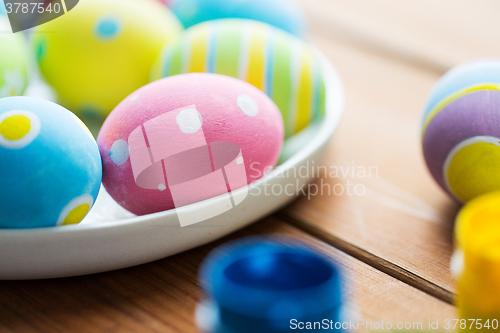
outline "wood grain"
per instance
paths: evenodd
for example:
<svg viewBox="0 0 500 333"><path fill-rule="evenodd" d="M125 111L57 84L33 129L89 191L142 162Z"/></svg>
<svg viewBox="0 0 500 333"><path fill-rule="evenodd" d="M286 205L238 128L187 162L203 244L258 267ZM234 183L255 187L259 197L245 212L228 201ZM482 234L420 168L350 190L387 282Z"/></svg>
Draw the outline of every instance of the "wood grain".
<svg viewBox="0 0 500 333"><path fill-rule="evenodd" d="M436 73L422 70L408 63L396 62L382 55L359 51L356 47L333 43L319 31L313 31L313 41L337 67L345 85L346 101L345 115L331 144L324 162L327 170L322 170L322 177L317 183L319 189L324 188L323 195L302 198L284 210L287 216L314 226L317 230L334 236L421 278L415 285L423 281L430 283L429 288L443 289L448 293L453 292L453 282L449 272L449 262L452 249L452 232L454 216L458 208L435 183L427 170L422 157L419 136L420 116L427 94L438 77ZM353 195L353 188L355 184L364 189L362 195ZM351 183L351 196L346 192ZM450 297L446 296L442 299L449 301Z"/></svg>
<svg viewBox="0 0 500 333"><path fill-rule="evenodd" d="M117 271L73 278L31 281L0 281L0 332L86 332L95 331L128 332L196 332L193 315L196 304L202 295L197 280L197 269L204 256L217 245L233 239L254 234L297 238L315 247L340 263L346 274L347 297L355 304L358 311L358 318L375 322L424 321L451 318L455 317L455 308L383 273L304 233L295 228L275 219L269 218L232 236L210 245L152 263Z"/></svg>
<svg viewBox="0 0 500 333"><path fill-rule="evenodd" d="M450 304L454 304L454 294L444 288L440 287L416 274L401 267L392 262L378 256L339 238L333 234L326 232L322 229L314 225L295 219L291 218L285 214L280 213L276 215L299 229L329 244L351 256L405 283L429 294Z"/></svg>
<svg viewBox="0 0 500 333"><path fill-rule="evenodd" d="M358 318L374 322L423 321L454 318L456 309L451 305L454 289L449 270L449 261L452 249L453 218L458 208L437 186L427 171L421 156L419 138L420 113L431 87L443 72L459 62L476 57L500 55L500 22L497 18L500 4L494 0L460 1L443 0L439 2L428 0L415 2L392 0L300 0L310 17L312 43L322 50L338 69L345 83L347 103L345 116L328 152L324 165L336 167L341 173L334 177L324 170L318 185L343 186L361 184L365 191L362 195L334 194L302 198L277 215L283 219L269 218L218 242L152 263L112 272L72 278L37 281L0 281L0 332L83 332L96 331L125 332L196 332L193 315L195 307L202 295L197 279L197 270L202 260L212 248L229 240L254 234L270 236L278 234L297 238L314 246L339 262L346 274L346 296L358 309ZM377 170L376 176L364 177L351 173L353 167L372 168Z"/></svg>
<svg viewBox="0 0 500 333"><path fill-rule="evenodd" d="M435 1L431 0L411 1L385 0L378 1L362 0L345 1L341 0L299 0L308 14L313 31L321 31L334 41L349 43L363 49L414 64L425 70L432 70L441 74L461 62L480 57L500 56L500 46L497 42L500 37L500 22L498 18L500 3L494 0L460 1L447 0Z"/></svg>

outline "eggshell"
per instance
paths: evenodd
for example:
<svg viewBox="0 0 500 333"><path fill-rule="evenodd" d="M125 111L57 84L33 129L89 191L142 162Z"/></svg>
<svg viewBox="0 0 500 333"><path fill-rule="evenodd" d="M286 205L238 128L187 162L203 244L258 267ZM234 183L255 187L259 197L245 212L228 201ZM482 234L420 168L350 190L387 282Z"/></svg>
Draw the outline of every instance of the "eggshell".
<svg viewBox="0 0 500 333"><path fill-rule="evenodd" d="M0 99L0 228L24 228L43 227L79 223L90 209L95 201L100 187L102 172L101 160L95 140L82 122L70 111L54 103L39 99L24 97L9 97Z"/></svg>
<svg viewBox="0 0 500 333"><path fill-rule="evenodd" d="M236 19L225 19L202 23L187 29L180 39L166 46L152 70L151 79L192 72L206 72L222 74L245 80L265 92L278 106L284 118L286 137L297 133L313 121L321 121L325 110L325 88L319 60L314 48L294 36L266 24L250 20Z"/></svg>
<svg viewBox="0 0 500 333"><path fill-rule="evenodd" d="M171 0L156 0L158 1L165 5L170 6L171 4Z"/></svg>
<svg viewBox="0 0 500 333"><path fill-rule="evenodd" d="M202 22L219 19L228 18L238 18L249 19L264 22L286 31L299 37L304 37L307 25L306 18L302 10L295 1L291 0L172 0L170 6L173 11L186 28Z"/></svg>
<svg viewBox="0 0 500 333"><path fill-rule="evenodd" d="M283 140L283 120L275 104L262 92L245 82L222 75L201 73L174 76L156 81L136 91L119 104L106 120L98 136L98 143L103 161L103 184L112 197L126 209L136 214L147 214L180 207L232 191L261 177L267 169L271 168L277 163ZM226 174L226 182L212 179L223 169Z"/></svg>
<svg viewBox="0 0 500 333"><path fill-rule="evenodd" d="M41 71L46 79L55 89L59 95L61 104L79 115L95 118L103 118L126 96L148 82L150 68L163 46L181 32L182 26L168 8L155 0L86 0L80 2L75 8L59 18L37 27L33 35L33 43Z"/></svg>
<svg viewBox="0 0 500 333"><path fill-rule="evenodd" d="M424 156L429 170L440 186L454 198L461 202L468 201L482 194L500 189L500 121L500 59L482 59L466 63L455 68L442 77L433 89L424 112L422 135Z"/></svg>
<svg viewBox="0 0 500 333"><path fill-rule="evenodd" d="M9 32L11 29L8 20L6 16L0 16L0 31L5 32L0 34L0 97L5 97L21 95L23 94L28 84L25 40L21 34L16 34Z"/></svg>

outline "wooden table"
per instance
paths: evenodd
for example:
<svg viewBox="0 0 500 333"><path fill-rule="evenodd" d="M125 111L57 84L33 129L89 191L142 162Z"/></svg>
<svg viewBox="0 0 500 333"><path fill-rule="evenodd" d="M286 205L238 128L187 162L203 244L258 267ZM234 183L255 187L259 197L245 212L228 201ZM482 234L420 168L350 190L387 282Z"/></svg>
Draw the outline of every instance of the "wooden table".
<svg viewBox="0 0 500 333"><path fill-rule="evenodd" d="M0 330L15 332L80 332L99 331L122 332L196 332L193 315L196 304L202 297L197 279L197 270L201 261L211 249L229 240L252 234L287 234L313 245L340 263L348 277L346 282L348 300L356 304L359 318L374 322L423 322L425 328L429 320L439 320L442 331L444 319L457 317L453 304L454 284L449 269L452 241L453 221L458 208L437 186L425 168L419 142L419 126L422 109L431 87L445 71L460 62L477 57L500 55L500 22L498 18L500 3L496 0L426 0L412 1L390 0L301 0L311 22L311 41L326 54L339 71L345 85L347 102L345 116L330 146L324 162L324 166L376 168L377 173L365 178L351 173L337 177L324 174L317 184L361 184L366 189L363 195L327 195L301 198L276 214L218 242L152 263L112 272L80 277L40 281L0 281Z"/></svg>

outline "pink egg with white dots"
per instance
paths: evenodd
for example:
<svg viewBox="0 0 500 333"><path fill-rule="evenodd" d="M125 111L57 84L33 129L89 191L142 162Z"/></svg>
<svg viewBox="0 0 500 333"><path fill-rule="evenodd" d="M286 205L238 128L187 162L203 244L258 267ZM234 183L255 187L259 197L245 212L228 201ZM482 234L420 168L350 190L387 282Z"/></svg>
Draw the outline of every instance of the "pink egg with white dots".
<svg viewBox="0 0 500 333"><path fill-rule="evenodd" d="M121 206L135 214L142 215L181 207L221 195L230 195L234 191L262 177L265 172L276 165L284 139L284 126L281 114L274 102L261 91L246 82L222 75L202 73L173 76L156 81L141 88L122 101L110 114L102 127L97 140L103 161L103 183L107 191ZM231 201L235 206L245 198L232 197Z"/></svg>

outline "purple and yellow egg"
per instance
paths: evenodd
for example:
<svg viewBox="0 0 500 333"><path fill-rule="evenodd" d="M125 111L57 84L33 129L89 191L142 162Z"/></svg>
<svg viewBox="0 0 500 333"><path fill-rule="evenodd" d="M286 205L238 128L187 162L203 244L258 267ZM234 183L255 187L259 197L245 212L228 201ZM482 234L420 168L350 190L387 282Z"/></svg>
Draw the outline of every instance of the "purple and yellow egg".
<svg viewBox="0 0 500 333"><path fill-rule="evenodd" d="M84 124L70 111L52 102L28 97L8 97L0 99L0 228L28 228L75 224L79 223L89 211L95 202L101 184L102 172L101 160L96 142Z"/></svg>
<svg viewBox="0 0 500 333"><path fill-rule="evenodd" d="M500 189L500 59L481 59L457 66L442 77L435 86L432 91L425 110L422 128L422 137L424 157L431 174L442 188L458 201L466 202L482 194Z"/></svg>

